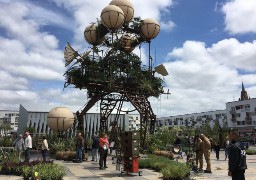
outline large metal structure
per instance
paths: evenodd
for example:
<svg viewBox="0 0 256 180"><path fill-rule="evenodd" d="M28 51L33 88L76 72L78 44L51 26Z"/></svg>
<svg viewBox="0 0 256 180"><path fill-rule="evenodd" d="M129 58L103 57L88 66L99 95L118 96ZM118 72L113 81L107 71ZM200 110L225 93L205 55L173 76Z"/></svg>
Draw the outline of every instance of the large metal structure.
<svg viewBox="0 0 256 180"><path fill-rule="evenodd" d="M74 50L68 42L65 50L64 55L68 69L65 74L66 80L65 87L72 86L81 89L87 89L87 93L89 100L81 112L77 111L78 130L84 132L83 120L84 116L87 112L96 102L100 101L100 130L104 132L108 131L107 120L115 108L119 114L122 110L123 102L130 102L140 114L141 118L140 128L141 146L143 150L146 146L145 143L147 131L154 133L156 117L152 109L148 98L152 96L157 97L163 92L164 81L159 77L154 76L156 71L164 76L168 74L165 68L161 65L155 68L152 67L152 59L150 55L150 41L158 35L160 27L157 21L153 19L148 19L142 20L139 18L133 18L133 6L129 0L112 0L108 6L102 10L101 16L101 20L88 26L84 32L85 41L92 45L89 50L81 54ZM132 52L135 47L139 46L144 42L149 44L148 54L149 62L148 66L143 66L140 57ZM120 130L116 121L111 123L111 139L115 141L116 149L120 146Z"/></svg>

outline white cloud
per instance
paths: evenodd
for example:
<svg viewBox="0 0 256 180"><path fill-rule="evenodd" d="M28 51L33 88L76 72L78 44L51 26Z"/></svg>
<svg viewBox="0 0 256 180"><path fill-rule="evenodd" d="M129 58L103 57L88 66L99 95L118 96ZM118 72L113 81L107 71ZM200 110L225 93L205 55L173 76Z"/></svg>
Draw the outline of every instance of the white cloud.
<svg viewBox="0 0 256 180"><path fill-rule="evenodd" d="M230 39L226 39L222 40L217 43L212 45L212 47L208 49L209 53L213 56L214 60L224 64L228 66L238 68L236 69L241 69L245 71L256 71L256 63L255 59L256 55L256 41L240 43L237 39L232 38Z"/></svg>
<svg viewBox="0 0 256 180"><path fill-rule="evenodd" d="M251 70L251 66L246 64L253 63L254 59L250 54L255 52L254 48L250 48L244 53L243 45L250 46L254 46L254 43L241 43L234 39L227 39L214 44L210 47L206 47L205 43L194 41L188 41L184 42L183 46L175 48L169 53L169 58L174 61L164 63L170 75L164 78L167 84L165 93L169 87L171 93L167 100L167 95L161 95L160 99L151 98L151 103L158 116L166 116L191 113L225 109L225 103L238 99L240 95L242 80L246 86L249 85L248 92L251 97L255 97L256 93L255 92L256 87L255 74L240 74L233 61L234 57L232 53L228 52L235 52L244 56L239 62L244 65L244 70L247 71ZM225 49L222 45L223 41L229 41L229 48ZM231 45L233 41L235 45Z"/></svg>
<svg viewBox="0 0 256 180"><path fill-rule="evenodd" d="M252 32L252 33L256 33L256 10L255 12L256 6L256 1L254 0L231 0L224 4L222 8L222 10L225 15L225 25L226 25L225 29L232 34L242 34Z"/></svg>
<svg viewBox="0 0 256 180"><path fill-rule="evenodd" d="M168 31L166 32L170 31L175 27L175 23L171 21L167 21L169 22L161 22L160 24L161 30Z"/></svg>

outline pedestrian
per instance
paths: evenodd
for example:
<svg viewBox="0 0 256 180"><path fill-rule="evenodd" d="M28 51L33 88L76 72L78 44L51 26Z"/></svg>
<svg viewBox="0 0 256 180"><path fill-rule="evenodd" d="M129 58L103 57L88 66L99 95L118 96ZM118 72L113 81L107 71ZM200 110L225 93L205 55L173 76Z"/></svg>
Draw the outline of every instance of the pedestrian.
<svg viewBox="0 0 256 180"><path fill-rule="evenodd" d="M214 150L216 154L216 159L219 160L219 157L220 147L219 143L215 142L214 145Z"/></svg>
<svg viewBox="0 0 256 180"><path fill-rule="evenodd" d="M211 153L214 148L214 144L212 139L210 138L209 138L211 146Z"/></svg>
<svg viewBox="0 0 256 180"><path fill-rule="evenodd" d="M48 150L49 150L48 146L48 142L47 141L46 136L43 136L43 140L41 146L42 147L41 152L43 160L44 161L46 161L46 155Z"/></svg>
<svg viewBox="0 0 256 180"><path fill-rule="evenodd" d="M13 146L14 144L15 155L18 159L20 161L21 160L20 156L21 158L21 153L23 149L24 151L24 140L21 133L18 138L14 141Z"/></svg>
<svg viewBox="0 0 256 180"><path fill-rule="evenodd" d="M106 165L107 155L108 155L109 143L107 136L104 132L101 135L101 136L99 140L99 148L100 154L99 167L100 165L99 169L108 168Z"/></svg>
<svg viewBox="0 0 256 180"><path fill-rule="evenodd" d="M228 151L230 142L229 141L227 136L227 139L225 143L225 161L228 157Z"/></svg>
<svg viewBox="0 0 256 180"><path fill-rule="evenodd" d="M200 138L199 135L196 135L195 138L195 143L196 159L196 164L198 169L198 162L199 164L199 170L202 171L203 169L203 142Z"/></svg>
<svg viewBox="0 0 256 180"><path fill-rule="evenodd" d="M206 173L212 173L211 170L211 163L210 159L211 149L211 145L210 141L205 135L201 134L200 133L200 138L203 142L203 152L207 166L206 170L203 171Z"/></svg>
<svg viewBox="0 0 256 180"><path fill-rule="evenodd" d="M99 138L97 134L94 134L94 136L92 140L92 160L90 161L96 161L97 162L98 161L98 157L99 145Z"/></svg>
<svg viewBox="0 0 256 180"><path fill-rule="evenodd" d="M83 154L84 142L84 138L83 138L81 133L80 132L77 134L76 145L76 160L79 164L80 163L82 162Z"/></svg>
<svg viewBox="0 0 256 180"><path fill-rule="evenodd" d="M228 175L232 177L232 180L245 180L245 169L247 169L246 158L246 151L244 147L241 143L237 142L239 136L237 132L232 131L230 132L229 133L229 138L230 142L229 149L228 148L229 153L228 170L229 170Z"/></svg>
<svg viewBox="0 0 256 180"><path fill-rule="evenodd" d="M28 131L25 133L26 138L25 139L24 147L25 151L25 162L29 162L30 158L30 151L32 148L32 139Z"/></svg>

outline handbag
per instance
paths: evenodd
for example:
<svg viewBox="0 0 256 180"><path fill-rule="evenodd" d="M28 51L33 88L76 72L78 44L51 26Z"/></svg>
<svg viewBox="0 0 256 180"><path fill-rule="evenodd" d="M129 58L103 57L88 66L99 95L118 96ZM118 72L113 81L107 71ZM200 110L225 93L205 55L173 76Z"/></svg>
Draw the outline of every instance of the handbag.
<svg viewBox="0 0 256 180"><path fill-rule="evenodd" d="M106 150L108 149L107 145L103 145L103 149Z"/></svg>

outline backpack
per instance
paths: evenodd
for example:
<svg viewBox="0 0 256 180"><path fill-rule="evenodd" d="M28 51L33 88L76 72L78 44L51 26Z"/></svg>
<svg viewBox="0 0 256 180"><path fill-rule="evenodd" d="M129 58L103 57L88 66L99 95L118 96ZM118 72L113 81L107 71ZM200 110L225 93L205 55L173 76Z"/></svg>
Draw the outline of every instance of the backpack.
<svg viewBox="0 0 256 180"><path fill-rule="evenodd" d="M243 170L247 169L246 158L246 151L244 147L241 143L235 143L235 147L238 149L239 155L239 162L238 166L239 170Z"/></svg>

